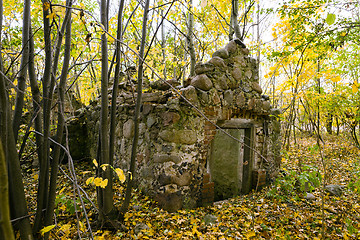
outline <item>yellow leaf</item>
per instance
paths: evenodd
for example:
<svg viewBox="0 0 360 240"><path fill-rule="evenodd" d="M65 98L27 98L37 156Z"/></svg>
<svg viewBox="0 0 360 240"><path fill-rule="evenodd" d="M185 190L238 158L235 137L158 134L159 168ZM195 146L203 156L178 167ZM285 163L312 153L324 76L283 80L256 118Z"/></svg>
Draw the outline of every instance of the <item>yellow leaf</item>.
<svg viewBox="0 0 360 240"><path fill-rule="evenodd" d="M106 171L106 168L110 165L108 164L103 164L99 167L101 167L103 171Z"/></svg>
<svg viewBox="0 0 360 240"><path fill-rule="evenodd" d="M86 228L84 224L83 225L82 221L79 221L79 227L82 232L86 232Z"/></svg>
<svg viewBox="0 0 360 240"><path fill-rule="evenodd" d="M100 186L101 188L105 188L106 187L108 183L108 179L104 179L106 180L101 181Z"/></svg>
<svg viewBox="0 0 360 240"><path fill-rule="evenodd" d="M352 86L352 92L354 93L358 92L358 87L356 83L353 83Z"/></svg>
<svg viewBox="0 0 360 240"><path fill-rule="evenodd" d="M101 182L102 184L102 178L97 177L97 178L94 179L94 183L96 187L97 185L97 187L100 186Z"/></svg>
<svg viewBox="0 0 360 240"><path fill-rule="evenodd" d="M47 226L40 230L41 235L43 235L48 232L52 230L55 226L56 225L50 225L48 226Z"/></svg>
<svg viewBox="0 0 360 240"><path fill-rule="evenodd" d="M94 181L94 177L91 177L86 180L86 185L88 185Z"/></svg>
<svg viewBox="0 0 360 240"><path fill-rule="evenodd" d="M70 230L71 226L71 224L64 224L66 225L62 225L59 230L59 231L68 232Z"/></svg>
<svg viewBox="0 0 360 240"><path fill-rule="evenodd" d="M97 163L96 159L93 159L93 165L94 163L95 167L98 167L98 163Z"/></svg>
<svg viewBox="0 0 360 240"><path fill-rule="evenodd" d="M36 173L33 177L35 181L38 180L39 175L37 174Z"/></svg>
<svg viewBox="0 0 360 240"><path fill-rule="evenodd" d="M45 2L43 5L43 10L46 11L50 8L50 3L49 2Z"/></svg>
<svg viewBox="0 0 360 240"><path fill-rule="evenodd" d="M56 15L55 12L54 12L50 13L50 14L46 16L46 18L53 19L55 16Z"/></svg>
<svg viewBox="0 0 360 240"><path fill-rule="evenodd" d="M249 231L243 235L245 235L245 237L249 238L257 236L255 235L257 234L253 231Z"/></svg>
<svg viewBox="0 0 360 240"><path fill-rule="evenodd" d="M126 179L125 175L122 169L118 168L116 168L115 171L121 183L124 183Z"/></svg>

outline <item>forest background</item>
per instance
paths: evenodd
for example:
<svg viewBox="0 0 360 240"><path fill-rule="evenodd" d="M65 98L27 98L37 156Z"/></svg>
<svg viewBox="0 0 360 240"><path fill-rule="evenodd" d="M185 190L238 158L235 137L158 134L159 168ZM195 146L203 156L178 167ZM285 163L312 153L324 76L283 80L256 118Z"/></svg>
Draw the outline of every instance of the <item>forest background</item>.
<svg viewBox="0 0 360 240"><path fill-rule="evenodd" d="M291 159L291 152L305 134L316 141L311 147L318 155L319 162L306 168L300 166L300 170L309 181L314 171L318 173L321 217L321 229L314 235L326 238L325 196L324 191L327 171L331 165L326 159L326 135L338 135L345 146L355 150L360 147L359 70L359 1L318 0L299 0L266 2L261 0L227 1L204 0L200 1L105 1L65 1L22 1L0 0L0 36L1 42L0 75L0 134L2 145L0 153L1 226L0 235L7 239L14 239L13 225L17 236L26 239L41 237L71 238L74 234L91 238L103 236L104 232L93 233L91 229L112 228L124 230L129 219L129 206L132 194L133 176L136 172L134 158L127 174L113 165L114 117L116 104L108 101L108 89L126 80L125 76L132 70L138 94L135 122L140 110L141 94L153 81L175 79L181 83L194 74L195 63L209 59L212 53L234 38L240 38L250 51L250 55L258 59L260 70L260 82L265 94L270 96L273 107L282 109L284 163ZM99 157L94 162L98 172L83 182L73 164L69 164L66 170L59 168L60 151L65 151L71 163L71 156L66 145L58 144L66 141L66 118L71 116L64 116L64 100L69 94L82 104L87 105L96 100L101 101L101 111ZM65 206L78 220L71 224L54 222L54 212L58 213L60 206ZM295 174L288 174L274 184L288 190L295 187L296 179ZM59 180L66 173L73 192L63 199ZM351 189L355 194L359 185L359 164L352 165ZM124 195L119 208L115 207L113 195L116 185L123 185ZM357 235L359 223L348 223L344 220L347 229L342 237ZM84 189L92 182L96 187L96 197L90 198ZM261 231L255 228L253 219L250 231L245 231L244 236L254 237ZM92 227L88 214L89 210L96 213L98 225ZM36 163L32 173L24 171L24 164L30 161ZM202 235L196 226L190 230L193 237ZM133 157L136 153L137 140L134 136ZM29 204L34 205L30 215L28 208ZM147 237L153 236L154 232L148 231ZM113 183L113 175L120 180ZM34 183L34 191L28 191Z"/></svg>

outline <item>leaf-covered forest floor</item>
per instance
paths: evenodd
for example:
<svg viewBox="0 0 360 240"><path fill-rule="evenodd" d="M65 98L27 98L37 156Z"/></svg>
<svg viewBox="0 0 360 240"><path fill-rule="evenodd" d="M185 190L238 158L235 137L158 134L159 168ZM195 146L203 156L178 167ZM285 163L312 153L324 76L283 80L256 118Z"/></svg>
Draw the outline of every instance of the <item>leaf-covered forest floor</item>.
<svg viewBox="0 0 360 240"><path fill-rule="evenodd" d="M216 202L213 206L188 210L181 210L175 213L169 213L157 207L156 203L140 192L135 190L129 211L126 215L124 224L128 231L102 231L93 229L92 233L95 239L315 239L320 238L323 226L326 239L360 239L360 150L350 144L350 140L341 137L325 136L325 144L321 150L316 146L316 140L310 137L299 138L290 150L283 153L282 170L278 179L262 189L245 196L240 196L220 202ZM83 239L90 239L90 233L78 199L75 205L73 198L74 191L73 183L61 172L60 176L56 210L56 227L51 230L51 239L76 239L79 232ZM85 185L85 180L96 174L90 163L81 163L76 166L78 184L85 189L92 201L96 204L96 191L94 187ZM30 213L35 212L36 200L37 169L24 173ZM323 172L322 156L326 167L325 184L337 184L345 187L341 196L331 196L326 193L322 199L322 190L321 176ZM115 182L115 203L117 207L121 206L124 188L119 182ZM87 212L90 222L95 222L96 214L89 201L84 199ZM67 173L67 165L63 167ZM80 221L77 222L76 212Z"/></svg>

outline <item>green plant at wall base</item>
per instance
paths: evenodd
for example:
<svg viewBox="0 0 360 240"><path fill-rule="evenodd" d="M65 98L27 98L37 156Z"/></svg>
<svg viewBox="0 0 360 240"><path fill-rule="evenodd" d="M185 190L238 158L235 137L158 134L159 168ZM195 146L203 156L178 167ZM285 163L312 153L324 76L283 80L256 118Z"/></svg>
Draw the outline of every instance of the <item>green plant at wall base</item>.
<svg viewBox="0 0 360 240"><path fill-rule="evenodd" d="M273 198L284 200L287 200L297 195L298 192L304 193L305 192L311 192L315 190L315 188L320 186L321 180L321 176L317 168L309 165L304 165L302 173L294 170L288 170L284 168L277 178L274 183L275 187L270 190L267 194L268 197Z"/></svg>

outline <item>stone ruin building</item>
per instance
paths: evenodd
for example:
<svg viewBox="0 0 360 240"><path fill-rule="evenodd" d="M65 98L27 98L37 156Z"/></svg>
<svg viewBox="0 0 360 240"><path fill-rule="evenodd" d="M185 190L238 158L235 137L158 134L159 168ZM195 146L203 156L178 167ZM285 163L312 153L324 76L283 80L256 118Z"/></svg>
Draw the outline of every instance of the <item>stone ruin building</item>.
<svg viewBox="0 0 360 240"><path fill-rule="evenodd" d="M249 51L240 40L236 39L229 42L225 47L213 53L212 58L206 63L197 63L195 69L196 74L183 87L174 81L168 81L190 102L186 101L166 84L160 81L151 84L151 88L143 94L139 130L140 134L138 147L136 181L139 188L152 197L166 210L173 211L183 208L191 208L210 204L214 201L226 199L236 195L249 193L252 189L260 187L267 181L275 176L280 164L280 124L277 118L281 111L272 108L268 96L262 95L262 89L259 84L257 60L248 56ZM133 119L136 94L129 90L127 83L121 83L119 87L117 114L115 166L127 170L129 165L134 127ZM70 129L74 129L74 136L70 136L70 148L74 158L95 157L100 111L100 102L95 102L78 112L78 116L70 122ZM79 145L80 140L82 148L79 154L72 151ZM207 117L202 116L189 102ZM77 135L75 129L81 130Z"/></svg>

